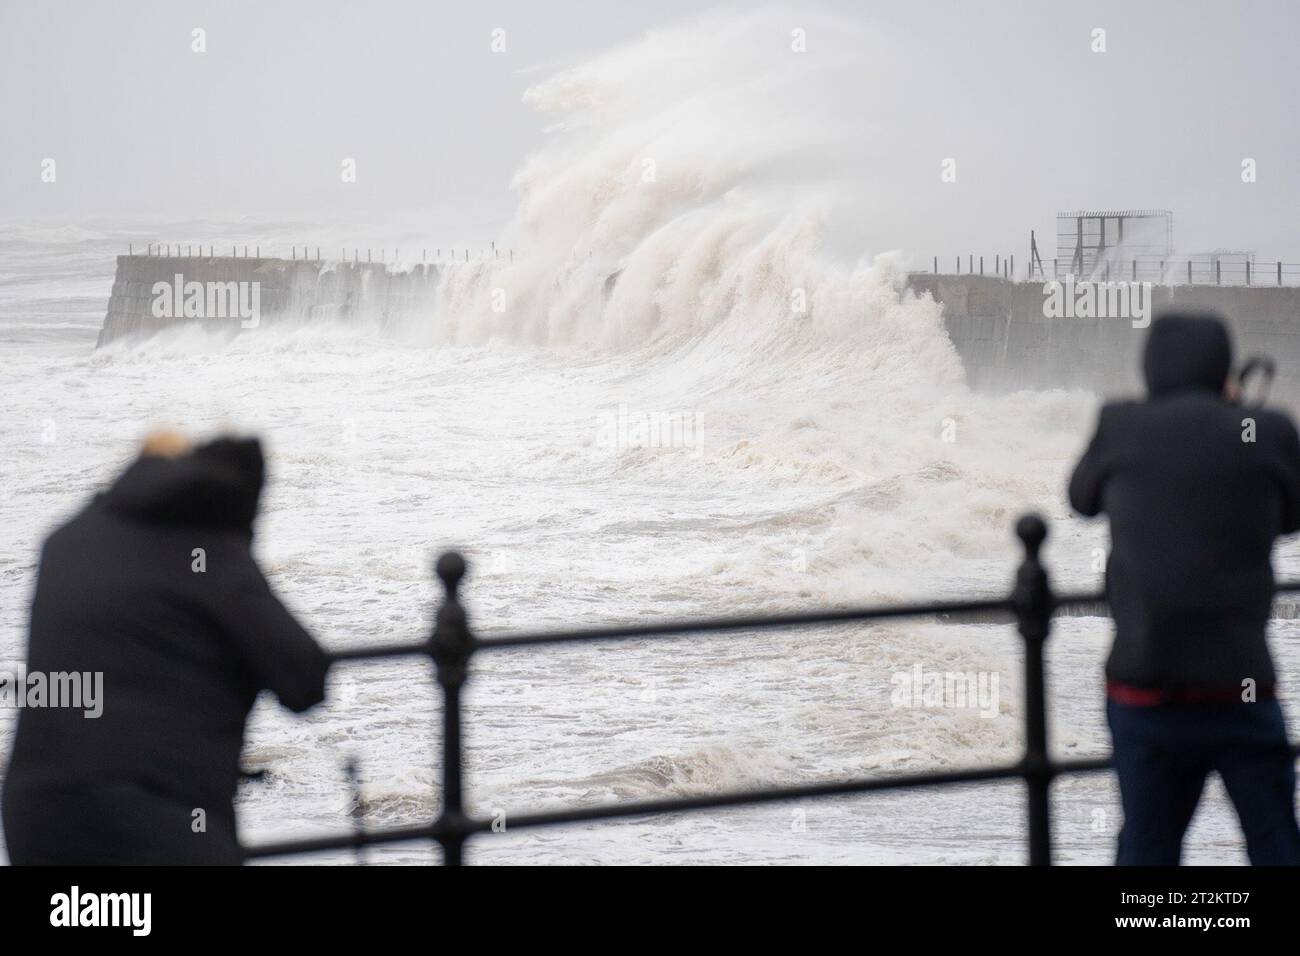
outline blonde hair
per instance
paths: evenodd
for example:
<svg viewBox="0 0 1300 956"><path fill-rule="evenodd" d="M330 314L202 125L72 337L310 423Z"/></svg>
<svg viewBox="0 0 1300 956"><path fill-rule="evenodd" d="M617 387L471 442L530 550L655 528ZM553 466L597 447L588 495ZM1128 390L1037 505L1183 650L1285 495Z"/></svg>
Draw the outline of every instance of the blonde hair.
<svg viewBox="0 0 1300 956"><path fill-rule="evenodd" d="M141 447L141 455L149 457L176 458L189 452L193 446L192 440L179 431L171 428L161 428L150 432L145 438Z"/></svg>

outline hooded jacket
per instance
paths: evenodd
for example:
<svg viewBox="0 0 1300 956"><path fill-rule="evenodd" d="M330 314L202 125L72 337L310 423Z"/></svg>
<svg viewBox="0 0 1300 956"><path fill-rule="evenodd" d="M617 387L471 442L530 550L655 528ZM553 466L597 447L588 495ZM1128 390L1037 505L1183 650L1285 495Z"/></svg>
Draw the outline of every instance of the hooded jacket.
<svg viewBox="0 0 1300 956"><path fill-rule="evenodd" d="M259 691L270 689L290 709L301 712L323 699L328 657L273 594L251 554L252 527L264 478L263 458L257 441L218 440L177 458L140 457L109 489L49 537L43 548L32 609L26 673L102 673L102 715L88 717L83 708L26 706L20 712L13 752L4 777L3 822L11 861L18 863L132 863L239 862L233 805L246 717Z"/></svg>
<svg viewBox="0 0 1300 956"><path fill-rule="evenodd" d="M1084 516L1109 515L1112 546L1106 572L1106 591L1115 625L1115 639L1105 670L1110 681L1161 689L1240 688L1248 678L1258 687L1272 687L1276 678L1264 636L1273 598L1271 551L1276 536L1300 530L1300 440L1289 417L1277 411L1233 405L1222 398L1233 355L1227 331L1220 319L1208 314L1168 314L1152 323L1143 359L1149 399L1103 406L1095 434L1069 482L1069 502Z"/></svg>

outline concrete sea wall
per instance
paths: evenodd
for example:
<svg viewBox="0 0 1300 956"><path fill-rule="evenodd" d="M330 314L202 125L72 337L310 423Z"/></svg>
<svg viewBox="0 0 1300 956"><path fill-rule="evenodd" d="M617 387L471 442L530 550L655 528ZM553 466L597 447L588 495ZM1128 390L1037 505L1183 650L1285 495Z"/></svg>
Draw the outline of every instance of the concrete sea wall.
<svg viewBox="0 0 1300 956"><path fill-rule="evenodd" d="M144 336L166 328L191 322L235 332L241 326L238 318L212 316L194 318L155 315L156 283L175 284L179 275L183 283L257 283L260 312L257 324L366 315L385 320L432 309L438 286L439 266L425 264L404 272L392 272L383 264L294 260L272 258L140 256L118 256L115 278L107 313L98 341L99 346L129 336Z"/></svg>
<svg viewBox="0 0 1300 956"><path fill-rule="evenodd" d="M1044 284L978 276L913 275L908 278L909 287L918 294L927 293L942 304L945 325L973 386L984 391L1054 388L1087 388L1107 395L1140 392L1140 357L1147 329L1134 327L1132 318L1046 317ZM1172 307L1211 309L1224 316L1232 330L1238 360L1250 354L1266 353L1275 360L1278 372L1272 396L1288 404L1300 403L1300 287L1151 286L1151 287L1153 316Z"/></svg>
<svg viewBox="0 0 1300 956"><path fill-rule="evenodd" d="M1127 317L1087 318L1045 316L1043 282L1018 282L998 277L914 274L907 279L911 290L941 302L946 329L960 356L971 384L982 391L1080 387L1105 394L1137 393L1141 388L1139 362L1146 331ZM405 271L391 271L383 264L232 257L118 256L114 286L98 344L191 322L238 332L240 320L228 317L190 318L154 315L156 283L217 283L257 282L261 301L258 324L356 316L385 320L434 312L440 275L439 265L421 265ZM1174 307L1210 308L1225 316L1232 329L1239 357L1260 352L1271 355L1279 367L1273 397L1288 404L1300 404L1300 287L1178 286L1151 286L1152 314Z"/></svg>

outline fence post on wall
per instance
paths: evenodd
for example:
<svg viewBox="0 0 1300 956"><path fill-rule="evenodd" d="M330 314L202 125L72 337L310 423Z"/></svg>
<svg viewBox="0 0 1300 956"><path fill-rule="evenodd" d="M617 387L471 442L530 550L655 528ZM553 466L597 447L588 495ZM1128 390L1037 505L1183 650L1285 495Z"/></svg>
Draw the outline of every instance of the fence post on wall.
<svg viewBox="0 0 1300 956"><path fill-rule="evenodd" d="M444 865L459 866L462 862L466 818L463 809L461 702L459 693L467 678L468 665L475 643L469 631L465 611L458 598L458 588L466 570L466 563L460 554L448 551L437 560L436 572L444 587L445 597L437 613L435 630L430 642L430 652L436 666L438 682L443 689L442 792L441 811L436 823L444 855Z"/></svg>
<svg viewBox="0 0 1300 956"><path fill-rule="evenodd" d="M1016 612L1019 632L1024 640L1025 668L1025 751L1022 763L1027 787L1027 806L1029 837L1029 865L1045 866L1051 864L1051 844L1049 792L1052 776L1047 745L1047 725L1045 695L1044 647L1049 631L1054 600L1046 571L1040 560L1040 550L1046 536L1046 526L1039 516L1027 513L1018 520L1015 530L1024 547L1025 555L1017 573L1012 599Z"/></svg>

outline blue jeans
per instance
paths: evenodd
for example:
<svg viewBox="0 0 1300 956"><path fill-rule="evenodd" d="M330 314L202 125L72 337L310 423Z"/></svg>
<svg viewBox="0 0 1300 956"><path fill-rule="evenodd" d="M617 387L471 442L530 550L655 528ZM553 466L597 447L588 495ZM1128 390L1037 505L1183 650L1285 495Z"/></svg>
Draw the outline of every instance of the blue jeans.
<svg viewBox="0 0 1300 956"><path fill-rule="evenodd" d="M1237 702L1132 706L1107 700L1107 712L1125 819L1119 838L1118 865L1178 865L1182 839L1198 803L1206 777L1212 771L1218 772L1234 805L1245 836L1249 858L1254 865L1300 865L1300 831L1297 827L1294 802L1296 778L1282 711L1277 701Z"/></svg>

